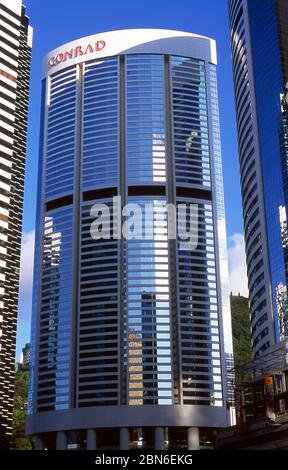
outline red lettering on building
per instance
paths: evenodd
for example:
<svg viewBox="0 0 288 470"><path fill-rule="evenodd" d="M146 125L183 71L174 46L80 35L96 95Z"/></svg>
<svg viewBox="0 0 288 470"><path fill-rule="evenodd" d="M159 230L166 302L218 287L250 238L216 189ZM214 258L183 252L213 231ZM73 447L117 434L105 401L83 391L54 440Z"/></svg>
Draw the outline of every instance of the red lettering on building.
<svg viewBox="0 0 288 470"><path fill-rule="evenodd" d="M85 50L84 54L91 53L95 52L94 51L94 50L91 44L89 44Z"/></svg>
<svg viewBox="0 0 288 470"><path fill-rule="evenodd" d="M72 59L73 57L73 49L70 50L65 52L64 55L64 61L69 60L67 59Z"/></svg>
<svg viewBox="0 0 288 470"><path fill-rule="evenodd" d="M63 61L64 57L64 53L59 53L56 57L55 62L56 60L56 64L59 64Z"/></svg>
<svg viewBox="0 0 288 470"><path fill-rule="evenodd" d="M54 62L55 58L53 55L48 61L48 66L50 67L52 67L56 64Z"/></svg>
<svg viewBox="0 0 288 470"><path fill-rule="evenodd" d="M103 50L106 45L106 41L100 40L93 44L89 44L84 48L80 45L70 49L70 50L63 51L59 53L55 56L49 58L47 63L49 68L51 68L60 64L63 62L76 58L83 55L90 54Z"/></svg>
<svg viewBox="0 0 288 470"><path fill-rule="evenodd" d="M77 57L83 55L82 47L81 46L77 46L75 49L75 53L74 57Z"/></svg>
<svg viewBox="0 0 288 470"><path fill-rule="evenodd" d="M103 50L106 45L105 41L101 40L102 41L97 41L95 44L95 50L98 51Z"/></svg>

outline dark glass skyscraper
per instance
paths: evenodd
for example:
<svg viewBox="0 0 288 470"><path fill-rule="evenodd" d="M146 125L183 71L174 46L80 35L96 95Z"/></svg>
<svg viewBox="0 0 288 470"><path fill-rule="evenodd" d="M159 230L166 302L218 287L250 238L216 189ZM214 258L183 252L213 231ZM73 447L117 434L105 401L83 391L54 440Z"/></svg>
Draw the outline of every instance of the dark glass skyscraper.
<svg viewBox="0 0 288 470"><path fill-rule="evenodd" d="M36 435L37 448L55 446L61 450L73 444L89 448L112 446L118 448L149 446L161 448L180 444L194 449L214 429L228 425L227 406L228 395L226 367L232 356L225 224L216 74L216 48L214 40L184 32L145 29L116 31L83 38L58 48L45 58L43 69L42 127L40 147L40 166L31 350L31 380L27 426L28 432ZM153 212L142 221L150 236L139 239L104 237L95 240L91 235L95 203L110 209L115 198L120 196L123 211L128 203L144 210L148 204ZM160 216L166 204L193 203L197 205L199 237L195 250L182 249L180 239L168 239L167 213L162 222Z"/></svg>
<svg viewBox="0 0 288 470"><path fill-rule="evenodd" d="M267 351L284 337L284 324L287 319L287 287L288 283L287 270L287 205L288 201L287 168L287 140L281 105L281 99L288 77L288 4L286 0L229 0L229 7L237 121L245 239L248 277L253 348L255 358Z"/></svg>
<svg viewBox="0 0 288 470"><path fill-rule="evenodd" d="M9 447L11 442L14 393L15 363L16 335L19 285L20 260L25 163L29 89L32 31L21 0L0 0L0 17L1 21L0 36L0 180L0 448Z"/></svg>

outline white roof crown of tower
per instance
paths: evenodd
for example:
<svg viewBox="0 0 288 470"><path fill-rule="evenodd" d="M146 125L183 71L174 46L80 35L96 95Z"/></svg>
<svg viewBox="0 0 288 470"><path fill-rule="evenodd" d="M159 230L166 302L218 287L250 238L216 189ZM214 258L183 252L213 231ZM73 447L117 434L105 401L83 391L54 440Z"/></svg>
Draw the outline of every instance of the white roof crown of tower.
<svg viewBox="0 0 288 470"><path fill-rule="evenodd" d="M199 35L187 32L161 29L150 29L130 29L105 32L81 38L65 44L53 50L44 57L42 73L43 78L64 68L71 65L98 58L102 58L122 54L164 54L185 56L205 60L214 64L217 64L216 44L215 40Z"/></svg>

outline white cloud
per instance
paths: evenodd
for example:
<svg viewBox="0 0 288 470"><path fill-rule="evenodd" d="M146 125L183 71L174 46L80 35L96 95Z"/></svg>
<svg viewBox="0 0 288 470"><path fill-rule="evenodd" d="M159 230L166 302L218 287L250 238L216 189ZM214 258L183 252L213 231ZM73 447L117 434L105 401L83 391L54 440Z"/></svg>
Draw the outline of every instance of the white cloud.
<svg viewBox="0 0 288 470"><path fill-rule="evenodd" d="M228 238L228 254L229 268L230 288L232 292L236 295L239 293L244 296L248 297L248 284L246 266L245 245L244 238L243 234L238 233L234 233L231 237Z"/></svg>

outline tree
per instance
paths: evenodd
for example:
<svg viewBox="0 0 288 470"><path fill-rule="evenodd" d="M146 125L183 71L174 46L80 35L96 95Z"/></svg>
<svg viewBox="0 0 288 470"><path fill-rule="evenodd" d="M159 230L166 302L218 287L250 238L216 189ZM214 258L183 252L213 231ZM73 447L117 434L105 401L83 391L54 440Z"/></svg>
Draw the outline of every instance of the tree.
<svg viewBox="0 0 288 470"><path fill-rule="evenodd" d="M15 388L14 403L13 422L12 449L19 450L32 450L34 447L34 438L30 436L25 436L25 422L27 411L28 392L29 374L29 368L22 368L16 372L15 379Z"/></svg>
<svg viewBox="0 0 288 470"><path fill-rule="evenodd" d="M252 351L250 331L249 303L247 298L240 296L232 296L231 294L230 299L231 305L232 327L234 358L234 362L236 370L235 377L236 386L249 379L248 375L237 372L237 368L251 361L252 359Z"/></svg>

